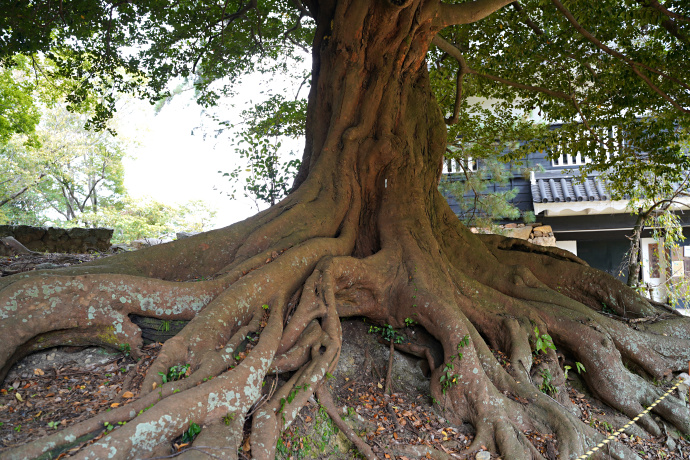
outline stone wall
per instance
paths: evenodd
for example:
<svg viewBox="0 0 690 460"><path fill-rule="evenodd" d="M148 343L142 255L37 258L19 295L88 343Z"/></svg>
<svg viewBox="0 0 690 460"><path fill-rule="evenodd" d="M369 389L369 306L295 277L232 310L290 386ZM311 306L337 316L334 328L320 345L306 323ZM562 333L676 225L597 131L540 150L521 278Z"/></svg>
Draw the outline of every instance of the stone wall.
<svg viewBox="0 0 690 460"><path fill-rule="evenodd" d="M35 227L23 225L0 225L0 238L9 236L13 237L31 251L58 253L72 253L105 252L110 249L110 241L113 233L113 229L99 228L76 228L66 229L50 227Z"/></svg>
<svg viewBox="0 0 690 460"><path fill-rule="evenodd" d="M538 223L532 224L519 224L511 223L500 227L501 229L501 233L509 237L526 240L531 243L544 246L556 247L556 241L551 226ZM471 231L475 233L490 233L484 229L480 229L472 228Z"/></svg>

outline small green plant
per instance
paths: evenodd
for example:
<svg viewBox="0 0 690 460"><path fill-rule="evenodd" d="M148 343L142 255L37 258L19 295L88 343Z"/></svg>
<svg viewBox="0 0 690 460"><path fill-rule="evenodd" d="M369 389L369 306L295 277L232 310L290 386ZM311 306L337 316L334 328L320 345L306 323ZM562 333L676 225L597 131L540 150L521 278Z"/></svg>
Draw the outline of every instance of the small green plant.
<svg viewBox="0 0 690 460"><path fill-rule="evenodd" d="M610 433L614 431L614 426L609 423L605 421L594 418L592 418L589 423L590 427L597 428L601 428L606 431Z"/></svg>
<svg viewBox="0 0 690 460"><path fill-rule="evenodd" d="M551 372L547 369L543 369L540 374L542 378L542 382L539 388L542 392L549 395L554 396L558 393L558 389L551 383L553 379Z"/></svg>
<svg viewBox="0 0 690 460"><path fill-rule="evenodd" d="M126 357L130 356L131 352L131 348L130 344L126 343L123 343L119 345L120 352L121 351Z"/></svg>
<svg viewBox="0 0 690 460"><path fill-rule="evenodd" d="M615 314L615 312L611 307L607 306L607 304L603 302L602 303L602 312L604 313L611 314Z"/></svg>
<svg viewBox="0 0 690 460"><path fill-rule="evenodd" d="M104 428L108 434L110 432L114 429L114 426L108 422L104 422Z"/></svg>
<svg viewBox="0 0 690 460"><path fill-rule="evenodd" d="M448 390L458 383L457 380L457 376L454 372L454 366L453 362L456 356L452 356L450 362L445 364L443 368L443 373L438 381L441 383L442 389L443 394L446 394L447 390Z"/></svg>
<svg viewBox="0 0 690 460"><path fill-rule="evenodd" d="M160 331L169 332L170 330L170 321L166 320L163 320L160 325L158 329Z"/></svg>
<svg viewBox="0 0 690 460"><path fill-rule="evenodd" d="M405 336L397 332L390 324L386 324L384 327L370 326L368 333L380 333L384 340L398 344L403 342L405 340Z"/></svg>
<svg viewBox="0 0 690 460"><path fill-rule="evenodd" d="M21 424L18 425L13 428L14 430L15 431L19 433L20 431L21 433Z"/></svg>
<svg viewBox="0 0 690 460"><path fill-rule="evenodd" d="M419 323L413 319L408 317L404 319L405 326L410 327L415 325Z"/></svg>
<svg viewBox="0 0 690 460"><path fill-rule="evenodd" d="M458 344L458 349L468 346L470 342L470 338L469 335L465 335Z"/></svg>
<svg viewBox="0 0 690 460"><path fill-rule="evenodd" d="M230 424L235 418L235 414L233 413L227 413L223 418L225 425L230 425Z"/></svg>
<svg viewBox="0 0 690 460"><path fill-rule="evenodd" d="M546 334L540 334L539 329L535 325L534 330L536 337L534 354L536 355L540 352L546 354L548 349L557 350L550 335Z"/></svg>
<svg viewBox="0 0 690 460"><path fill-rule="evenodd" d="M143 409L139 411L137 415L141 415L142 414L154 406L155 403L152 403L152 404Z"/></svg>
<svg viewBox="0 0 690 460"><path fill-rule="evenodd" d="M587 372L583 364L579 362L575 362L577 374L581 374L583 372ZM564 365L564 378L567 379L568 377L568 373L572 368L572 367L568 365Z"/></svg>
<svg viewBox="0 0 690 460"><path fill-rule="evenodd" d="M267 310L269 309L269 305L265 304L263 304L262 307L262 309Z"/></svg>
<svg viewBox="0 0 690 460"><path fill-rule="evenodd" d="M284 421L284 408L287 403L291 403L302 388L305 392L310 386L310 384L306 384L299 386L295 386L290 392L286 398L280 398L280 408L278 412L280 413Z"/></svg>
<svg viewBox="0 0 690 460"><path fill-rule="evenodd" d="M55 421L50 421L52 422L48 422L48 427L53 429L57 429L59 424L59 422Z"/></svg>
<svg viewBox="0 0 690 460"><path fill-rule="evenodd" d="M179 380L185 377L190 367L190 364L186 364L184 365L177 365L170 367L167 373L160 372L157 374L161 375L163 384L170 382Z"/></svg>
<svg viewBox="0 0 690 460"><path fill-rule="evenodd" d="M193 422L190 422L189 428L185 431L182 437L182 443L188 443L192 442L195 437L201 432L201 427L197 424Z"/></svg>

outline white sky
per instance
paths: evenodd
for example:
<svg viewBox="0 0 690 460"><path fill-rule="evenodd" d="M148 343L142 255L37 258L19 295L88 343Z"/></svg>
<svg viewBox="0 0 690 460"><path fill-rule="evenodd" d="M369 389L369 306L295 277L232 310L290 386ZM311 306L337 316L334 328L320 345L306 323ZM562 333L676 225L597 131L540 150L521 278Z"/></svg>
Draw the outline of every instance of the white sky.
<svg viewBox="0 0 690 460"><path fill-rule="evenodd" d="M230 172L239 163L230 139L231 133L227 131L216 139L210 132L212 122L188 94L178 95L156 115L153 107L146 102L138 101L127 104L133 108L124 112L118 128L118 134L139 144L128 150L133 157L125 161L125 185L130 195L136 198L148 197L167 204L182 204L191 200L202 200L211 208L217 211L214 228L219 228L252 216L258 211L253 201L243 196L240 183L237 187L236 201L213 187L228 191L232 189L229 183L218 171ZM239 122L239 114L246 108L246 104L252 96L257 97L261 88L261 78L247 78L248 83L238 86L240 96L224 103L235 106L224 111L224 116L232 122ZM289 146L287 150L293 149L301 157L303 141L299 145ZM208 135L204 139L204 126Z"/></svg>

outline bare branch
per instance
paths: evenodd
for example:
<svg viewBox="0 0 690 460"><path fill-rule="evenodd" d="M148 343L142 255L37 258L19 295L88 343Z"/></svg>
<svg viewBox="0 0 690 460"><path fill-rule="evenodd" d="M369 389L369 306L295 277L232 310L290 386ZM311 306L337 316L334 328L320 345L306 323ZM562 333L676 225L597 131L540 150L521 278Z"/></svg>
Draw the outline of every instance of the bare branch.
<svg viewBox="0 0 690 460"><path fill-rule="evenodd" d="M436 35L431 42L446 53L457 60L459 64L461 69L463 69L466 74L468 70L470 70L462 53L459 48L449 42L443 38L439 35Z"/></svg>
<svg viewBox="0 0 690 460"><path fill-rule="evenodd" d="M478 21L491 14L501 8L511 3L511 0L475 0L475 1L458 4L441 4L439 14L436 19L437 24L442 28L452 25L473 23Z"/></svg>
<svg viewBox="0 0 690 460"><path fill-rule="evenodd" d="M457 124L459 117L459 113L462 102L463 94L463 80L464 74L462 66L458 70L456 80L456 98L452 117L450 119L446 119L446 124L450 125Z"/></svg>

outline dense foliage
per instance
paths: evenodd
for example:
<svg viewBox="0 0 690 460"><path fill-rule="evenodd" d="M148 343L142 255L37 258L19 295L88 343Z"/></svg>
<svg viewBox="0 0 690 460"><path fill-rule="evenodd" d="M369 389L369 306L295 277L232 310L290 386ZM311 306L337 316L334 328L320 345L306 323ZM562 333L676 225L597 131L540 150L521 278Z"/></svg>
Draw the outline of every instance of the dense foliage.
<svg viewBox="0 0 690 460"><path fill-rule="evenodd" d="M475 158L521 159L526 150L507 148L509 141L539 138L526 148L555 150L555 145L593 158L590 169L614 168L611 176L623 183L649 170L672 181L690 162L678 147L678 127L688 127L690 87L684 77L690 73L687 4L679 0L666 2L628 0L624 2L553 2L541 0L515 3L476 23L447 26L435 40L429 58L432 82L449 124L449 142L464 142L463 154ZM68 100L72 108L84 103L94 108L92 122L102 127L115 108L115 92L130 92L156 100L170 95L170 80L184 78L195 87L200 104L215 105L221 97L233 94L233 84L249 72L291 71L313 39L314 23L306 5L284 1L238 2L177 2L173 8L166 2L154 1L114 3L75 0L62 2L60 9L50 8L50 2L15 2L3 8L1 21L8 32L0 36L0 52L5 68L11 68L15 54L43 53L57 64L44 72L70 82ZM524 122L530 119L565 122L561 130L538 134ZM504 144L479 152L491 135ZM304 112L303 101L289 108ZM478 103L477 96L490 102Z"/></svg>

